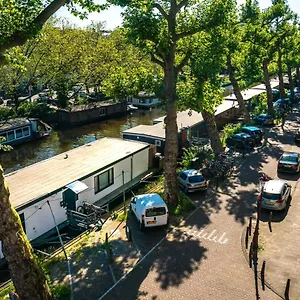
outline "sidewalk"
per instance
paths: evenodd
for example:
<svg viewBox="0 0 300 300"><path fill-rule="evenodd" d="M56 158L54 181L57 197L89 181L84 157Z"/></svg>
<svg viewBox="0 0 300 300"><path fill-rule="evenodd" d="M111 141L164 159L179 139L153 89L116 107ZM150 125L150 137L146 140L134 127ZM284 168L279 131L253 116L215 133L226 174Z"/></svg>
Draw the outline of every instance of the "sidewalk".
<svg viewBox="0 0 300 300"><path fill-rule="evenodd" d="M264 271L265 284L283 299L288 299L295 300L300 299L300 241L299 237L300 227L300 203L298 199L300 198L299 175L282 175L280 179L292 181L292 199L289 207L284 212L273 212L272 220L270 229L268 224L269 216L269 212L263 210L261 216L259 226L258 274L260 278L263 263L265 260L265 273ZM268 148L278 147L285 151L293 151L300 152L293 143L293 135L299 127L298 122L298 109L290 114L284 128L284 132L279 126L272 129L269 134L268 139L269 143ZM256 222L256 212L253 217L252 231L252 235L249 239L249 246L247 251L245 248L245 231L242 237L242 244L246 259L249 261L249 250ZM285 294L288 279L290 279L290 286L287 298ZM275 178L276 168L273 174L267 174ZM264 152L267 148L260 150ZM267 162L265 168L269 167Z"/></svg>

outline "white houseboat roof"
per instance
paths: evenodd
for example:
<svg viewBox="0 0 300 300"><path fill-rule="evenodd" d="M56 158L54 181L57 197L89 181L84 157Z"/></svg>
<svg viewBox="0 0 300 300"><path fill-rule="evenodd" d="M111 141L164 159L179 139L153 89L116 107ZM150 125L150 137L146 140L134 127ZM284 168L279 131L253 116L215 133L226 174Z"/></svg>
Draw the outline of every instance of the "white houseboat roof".
<svg viewBox="0 0 300 300"><path fill-rule="evenodd" d="M127 141L116 138L103 138L61 154L6 175L5 178L10 190L10 200L13 206L17 209L33 201L46 196L54 191L58 191L74 181L82 179L127 157L148 147L150 145L136 141Z"/></svg>
<svg viewBox="0 0 300 300"><path fill-rule="evenodd" d="M147 136L156 137L160 139L165 139L165 135L164 120L165 116L153 120L154 125L139 125L135 127L126 130L121 133L125 134L140 135ZM178 132L180 132L181 128L194 126L202 122L203 120L201 113L199 113L193 110L191 115L189 115L190 110L186 110L177 113ZM225 101L217 107L215 115L217 115L233 107L238 107L237 101Z"/></svg>

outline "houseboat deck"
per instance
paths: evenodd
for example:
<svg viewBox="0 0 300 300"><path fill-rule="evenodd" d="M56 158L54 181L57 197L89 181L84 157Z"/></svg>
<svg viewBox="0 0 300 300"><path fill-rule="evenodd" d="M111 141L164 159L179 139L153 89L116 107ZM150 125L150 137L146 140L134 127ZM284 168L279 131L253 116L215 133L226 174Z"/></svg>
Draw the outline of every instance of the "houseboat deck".
<svg viewBox="0 0 300 300"><path fill-rule="evenodd" d="M84 179L86 176L105 168L125 158L150 146L140 142L125 141L120 139L110 138L104 138L77 148L25 168L6 175L5 178L10 190L10 198L12 205L16 208L26 205L42 197L46 197L62 189L68 184L77 180Z"/></svg>

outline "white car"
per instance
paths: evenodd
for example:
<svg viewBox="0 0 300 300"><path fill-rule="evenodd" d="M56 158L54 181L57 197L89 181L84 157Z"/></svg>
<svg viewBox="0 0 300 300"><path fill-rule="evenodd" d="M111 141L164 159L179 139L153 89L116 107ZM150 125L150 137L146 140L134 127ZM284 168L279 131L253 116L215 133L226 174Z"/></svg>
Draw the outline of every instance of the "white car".
<svg viewBox="0 0 300 300"><path fill-rule="evenodd" d="M139 226L141 231L146 227L151 227L167 225L168 223L168 209L166 204L162 198L157 194L142 194L144 195L139 195L132 198L130 205L130 209L135 215L139 223Z"/></svg>
<svg viewBox="0 0 300 300"><path fill-rule="evenodd" d="M271 210L281 210L285 209L289 200L291 196L291 185L284 181L280 180L271 180L264 183L263 190L260 196L262 208L268 209Z"/></svg>

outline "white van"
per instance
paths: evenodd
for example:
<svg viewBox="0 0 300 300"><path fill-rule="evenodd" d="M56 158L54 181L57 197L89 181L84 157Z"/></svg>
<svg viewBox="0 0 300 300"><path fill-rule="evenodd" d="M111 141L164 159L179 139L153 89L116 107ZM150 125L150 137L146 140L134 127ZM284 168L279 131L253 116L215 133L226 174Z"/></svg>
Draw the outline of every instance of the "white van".
<svg viewBox="0 0 300 300"><path fill-rule="evenodd" d="M157 194L142 194L144 195L139 195L132 198L130 205L130 209L135 215L139 223L140 229L141 231L146 227L162 226L168 224L168 209L166 204L162 198Z"/></svg>

